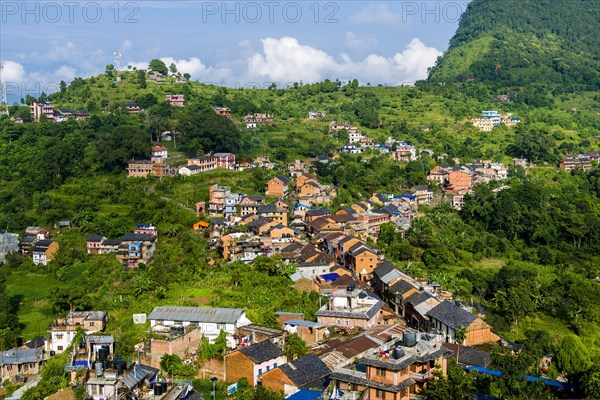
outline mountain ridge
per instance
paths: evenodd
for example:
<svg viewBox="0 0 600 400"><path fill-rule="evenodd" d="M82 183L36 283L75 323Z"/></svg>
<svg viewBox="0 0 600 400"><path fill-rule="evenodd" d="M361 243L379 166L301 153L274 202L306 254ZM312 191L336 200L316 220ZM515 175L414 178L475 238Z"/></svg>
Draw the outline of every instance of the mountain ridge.
<svg viewBox="0 0 600 400"><path fill-rule="evenodd" d="M575 0L564 4L551 1L473 0L461 17L456 34L451 38L449 48L429 71L428 82L445 83L470 80L481 81L499 86L515 86L549 84L554 85L558 84L565 85L567 91L573 91L569 86L578 85L594 91L600 88L600 8L600 2L585 0Z"/></svg>

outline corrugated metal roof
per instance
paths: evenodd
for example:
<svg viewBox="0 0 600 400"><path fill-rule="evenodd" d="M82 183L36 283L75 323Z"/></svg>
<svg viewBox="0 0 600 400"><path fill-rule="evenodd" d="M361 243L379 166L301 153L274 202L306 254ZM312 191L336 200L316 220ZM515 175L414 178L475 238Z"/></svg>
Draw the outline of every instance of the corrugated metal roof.
<svg viewBox="0 0 600 400"><path fill-rule="evenodd" d="M207 308L183 306L160 306L154 308L148 317L149 320L168 321L182 321L200 323L219 323L234 324L244 315L245 311L241 309L223 308Z"/></svg>
<svg viewBox="0 0 600 400"><path fill-rule="evenodd" d="M44 360L43 359L43 353L41 347L36 349L11 349L0 352L0 365L12 365L24 363L30 363Z"/></svg>
<svg viewBox="0 0 600 400"><path fill-rule="evenodd" d="M303 320L289 320L284 322L285 325L297 326L301 326L305 327L314 328L326 327L328 325L324 325L316 322Z"/></svg>
<svg viewBox="0 0 600 400"><path fill-rule="evenodd" d="M146 378L150 378L150 379L158 373L158 369L148 366L139 364L135 365L131 372L130 372L122 378L122 382L130 389L134 387L139 383Z"/></svg>
<svg viewBox="0 0 600 400"><path fill-rule="evenodd" d="M88 335L87 337L86 335L86 340L91 343L98 344L109 344L114 343L114 339L113 336L109 335Z"/></svg>

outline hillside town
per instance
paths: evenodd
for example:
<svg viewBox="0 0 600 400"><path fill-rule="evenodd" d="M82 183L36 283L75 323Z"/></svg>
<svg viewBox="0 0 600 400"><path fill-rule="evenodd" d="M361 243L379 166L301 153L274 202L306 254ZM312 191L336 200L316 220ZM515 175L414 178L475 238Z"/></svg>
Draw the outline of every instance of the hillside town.
<svg viewBox="0 0 600 400"><path fill-rule="evenodd" d="M251 265L258 257L276 257L279 262L294 268L288 279L297 291L317 291L326 301L313 316L282 309L277 311L278 328L253 324L243 309L164 305L130 316L135 324L150 324L136 347L137 361L121 358L115 351L115 336L104 333L110 314L105 310L72 311L50 324L47 334L21 348L6 349L0 359L1 381L38 374L49 358L68 351L71 380L84 386L87 399L121 398L123 394L152 399L195 399L190 383L179 383L161 377L162 360L167 356L178 356L184 364L194 365L202 341L225 344L223 356L203 361L197 376L234 383L244 378L252 385L283 392L288 399L303 399L307 392L330 399L378 398L419 399L424 388L440 374L446 376L449 359L455 360L461 368L489 373L489 345L512 346L485 323L486 310L466 304L437 282L407 274L374 245L382 226L390 226L402 237L421 214L420 207L447 201L458 210L475 185L508 178L508 166L487 160L460 166L436 166L427 175L428 185L417 185L400 194L381 192L334 212L326 207L337 195L337 187L322 183L312 172L320 159L293 161L267 182L263 193L235 193L230 186L210 185L208 202L196 202L196 217L201 219L190 228L204 236L225 262L240 261ZM134 231L114 240L94 233L87 237L86 250L89 255L113 254L125 268L136 268L152 262L159 236L156 226L139 222ZM59 249L47 228L28 227L22 237L9 233L0 233L0 257L15 251L31 256L34 264L48 265ZM192 159L179 169L179 175L189 176L217 169L234 170L240 167L233 153L215 153ZM138 161L129 163L128 177L165 176L168 148L158 144L153 147L151 166L141 170ZM307 344L310 352L297 358L286 356L285 342L293 334ZM415 148L401 141L389 155L396 162L407 162L417 157ZM552 380L554 386L566 391L570 384ZM266 158L249 165L254 168L270 163ZM70 221L60 221L60 228L69 229Z"/></svg>
<svg viewBox="0 0 600 400"><path fill-rule="evenodd" d="M325 2L153 2L80 5L36 2L0 2L3 30L0 60L0 400L471 400L600 398L600 1L524 2L472 0L463 3Z"/></svg>

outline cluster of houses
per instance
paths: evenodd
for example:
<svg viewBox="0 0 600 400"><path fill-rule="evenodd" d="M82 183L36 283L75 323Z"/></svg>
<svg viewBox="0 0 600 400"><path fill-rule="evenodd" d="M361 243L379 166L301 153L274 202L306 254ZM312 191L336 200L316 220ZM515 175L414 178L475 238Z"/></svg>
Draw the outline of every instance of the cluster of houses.
<svg viewBox="0 0 600 400"><path fill-rule="evenodd" d="M585 172L592 170L593 162L597 163L600 162L600 151L593 151L587 154L581 154L577 156L570 156L564 157L560 164L560 168L568 172L579 170Z"/></svg>
<svg viewBox="0 0 600 400"><path fill-rule="evenodd" d="M45 228L35 226L31 226L26 228L25 232L19 240L17 234L6 233L0 234L0 261L10 253L18 251L25 255L30 255L34 264L39 265L47 265L55 256L59 249L59 243L51 238L49 230Z"/></svg>
<svg viewBox="0 0 600 400"><path fill-rule="evenodd" d="M351 142L342 146L339 150L340 153L345 154L359 154L364 153L370 150L373 151L377 151L381 154L388 154L391 159L398 162L405 163L417 159L417 150L414 145L408 143L403 141L399 141L391 137L389 137L384 145L377 145L371 140L361 140L358 142Z"/></svg>
<svg viewBox="0 0 600 400"><path fill-rule="evenodd" d="M460 350L459 365L485 368L490 364L489 354L472 346L498 342L499 338L490 330L490 326L468 307L464 307L437 283L423 279L413 279L355 238L326 234L319 241L346 253L342 259L358 261L350 268L336 266L313 273L305 290L316 290L329 299L316 313L316 321L306 320L304 314L290 311L277 311L279 328L261 326L251 323L243 309L178 306L157 306L148 314L133 314L135 324L149 322L148 334L136 347L138 362L132 363L116 356L114 336L104 334L107 318L107 311L73 311L49 325L49 338L38 342L36 350L27 355L0 358L0 366L7 370L3 379L14 377L14 366L26 374L36 374L47 357L66 351L80 327L85 334L81 344L72 350L68 368L75 375L82 369L87 395L94 399L109 398L116 393L134 392L159 396L177 391L177 395L168 398L179 399L184 389L169 383L157 390L155 377L158 373L162 356L177 355L187 364L195 364L203 336L212 344L223 330L227 338L225 356L202 362L199 375L234 383L244 377L253 386L260 385L292 396L306 389L345 394L350 398L385 398L410 399L419 394L435 376L434 372L446 373L447 359ZM296 334L310 345L310 353L295 359L286 358L284 346L288 334ZM369 274L356 274L356 270L372 266ZM463 331L463 343L457 343L456 331Z"/></svg>
<svg viewBox="0 0 600 400"><path fill-rule="evenodd" d="M279 175L268 182L266 193L279 199L267 205L264 197L232 193L230 188L216 185L210 186L209 203L197 203L197 211L213 215L210 223L200 222L194 228L209 230L211 239L225 259L251 262L258 256L280 255L283 261L297 266L290 279L296 289L317 292L328 298L313 317L289 310L277 311L278 328L253 325L243 309L170 306L155 307L149 314L133 314L135 324L149 322L148 332L135 349L138 354L137 363L116 356L114 337L103 333L107 319L106 311L73 311L50 325L48 339L36 342L31 349L11 349L0 356L0 369L3 379L38 373L44 361L68 348L79 327L85 332L82 342L73 348L68 367L73 377L82 376L88 397L97 400L126 393L154 399L189 399L189 387L159 380L160 361L164 355L178 355L186 364L195 365L203 336L213 343L223 330L226 334L227 349L223 357L203 361L198 376L234 383L243 377L253 386L260 385L299 398L309 390L336 394L337 398L416 399L438 373L446 374L448 357L458 356L459 365L465 368L488 368L491 358L485 349L501 340L476 310L463 304L437 282L408 275L368 244L367 239L377 237L382 224L392 222L401 233L418 214L417 206L433 201L433 192L427 186L415 186L406 194L379 193L335 213L301 203L291 207L283 200L293 188L297 196L313 177L306 172L306 162L296 162L289 166L290 178ZM136 226L136 231L115 242L92 234L87 241L88 254L115 253L126 266L134 266L150 257L156 244L157 228L145 224ZM459 168L438 168L431 171L430 178L451 190L467 189L478 179L503 179L506 172L499 163L483 162ZM295 333L311 347L309 354L293 359L284 355L286 336Z"/></svg>
<svg viewBox="0 0 600 400"><path fill-rule="evenodd" d="M180 94L173 94L171 95L165 95L165 100L170 106L179 107L185 107L185 102L184 95ZM130 101L125 103L123 107L124 112L128 114L138 114L146 110L141 106L135 102Z"/></svg>
<svg viewBox="0 0 600 400"><path fill-rule="evenodd" d="M100 235L93 234L88 236L86 243L87 254L105 254L110 253L115 254L117 258L124 266L132 268L137 267L142 263L146 263L152 256L156 248L158 233L157 228L150 224L137 224L134 232L125 234L118 240L112 240Z"/></svg>
<svg viewBox="0 0 600 400"><path fill-rule="evenodd" d="M512 117L512 114L501 114L495 110L483 110L481 116L472 120L473 126L474 126L482 131L489 132L495 127L503 123L507 126L515 125L521 121L518 117Z"/></svg>
<svg viewBox="0 0 600 400"><path fill-rule="evenodd" d="M340 131L344 128L348 134L348 144L370 146L374 144L373 140L363 133L355 126L351 124L347 123L339 123L335 121L329 121L329 133L332 133Z"/></svg>
<svg viewBox="0 0 600 400"><path fill-rule="evenodd" d="M297 264L302 276L311 278L337 264L355 266L358 275L364 275L363 280L367 279L375 266L375 259L379 257L378 252L365 245L367 238L376 239L382 224L391 222L400 233L410 228L412 219L418 215L418 205L430 203L433 199L433 191L426 186L416 186L400 196L392 193L377 193L370 198L356 203L334 214L327 208L321 208L298 202L292 208L283 199L289 191L289 179L279 175L269 181L267 194L280 197L271 204L266 204L263 196L251 196L233 193L229 187L214 185L210 187L208 207L204 202L197 203L197 215L203 212L212 216L210 223L201 221L193 226L200 230L208 230L212 243L218 247L225 260L251 262L257 257L280 254L285 261ZM333 244L345 237L353 239L352 245L360 245L360 255L367 249L368 253L356 259ZM295 178L296 194L301 201L303 195L302 188L315 186L307 184L313 177L304 173ZM371 261L367 266L362 263L368 255ZM329 233L334 236L325 238Z"/></svg>
<svg viewBox="0 0 600 400"><path fill-rule="evenodd" d="M184 383L177 385L159 377L159 367L145 364L139 361L133 362L117 355L114 336L104 333L107 326L108 313L102 309L92 311L71 311L64 317L58 318L49 324L47 337L38 337L21 347L0 352L0 380L21 380L39 374L44 363L51 357L69 350L69 356L66 369L70 374L71 382L84 385L86 399L100 400L128 398L162 400L196 400L201 399L200 393L194 393L190 385ZM60 398L74 398L73 392L68 389ZM73 342L79 331L83 334L80 343ZM21 398L22 393L16 392L11 398ZM139 347L139 351L143 353L143 342Z"/></svg>
<svg viewBox="0 0 600 400"><path fill-rule="evenodd" d="M128 395L157 400L196 399L184 383L178 384L160 378L160 361L166 355L177 355L186 364L195 366L202 338L212 343L223 331L226 336L225 356L202 361L198 376L231 383L232 391L240 379L245 378L249 384L283 392L290 399L301 399L312 393L313 398L329 393L328 398L402 399L419 399L419 395L438 374L446 375L448 358L457 357L458 365L466 370L477 369L484 370L490 366L489 346L502 341L471 307L465 307L437 282L410 277L381 255L371 251L356 238L334 234L320 235L320 248L334 247L338 262L335 266L312 274L307 290L315 290L329 299L315 314L316 320L306 320L304 314L291 311L277 311L278 328L253 324L243 309L158 305L148 314L133 314L133 324L147 324L147 332L135 348L138 356L136 363L116 355L114 336L104 333L109 315L105 310L73 311L49 324L47 337L35 339L22 348L4 351L0 355L0 378L4 380L37 374L48 357L70 350L68 369L73 380L80 379L85 388L87 398L98 400ZM296 334L310 346L309 354L294 358L285 356L286 336ZM360 263L348 268L338 265L346 258L361 257ZM83 339L69 348L78 330L84 331ZM370 265L375 265L369 274L360 273ZM343 257L338 256L339 249L345 253Z"/></svg>
<svg viewBox="0 0 600 400"><path fill-rule="evenodd" d="M48 121L61 122L71 119L74 119L78 121L90 119L90 113L82 109L76 111L66 108L55 108L50 102L44 101L33 101L30 105L30 112L34 121L39 122L44 116ZM21 118L12 120L17 123L21 123L23 122Z"/></svg>
<svg viewBox="0 0 600 400"><path fill-rule="evenodd" d="M459 167L455 166L449 167L437 166L430 171L427 178L430 182L434 182L443 188L444 194L451 197L451 201L453 206L458 209L462 208L465 194L471 193L474 185L488 182L494 180L504 180L508 175L508 169L504 164L493 162L489 160L483 160L478 163L468 164Z"/></svg>

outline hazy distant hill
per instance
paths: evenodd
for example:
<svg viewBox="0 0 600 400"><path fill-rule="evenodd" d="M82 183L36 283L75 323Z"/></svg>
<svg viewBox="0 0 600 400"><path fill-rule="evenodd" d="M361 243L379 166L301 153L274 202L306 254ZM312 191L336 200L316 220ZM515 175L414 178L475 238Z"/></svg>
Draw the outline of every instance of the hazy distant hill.
<svg viewBox="0 0 600 400"><path fill-rule="evenodd" d="M431 70L428 79L433 82L448 82L469 80L484 81L501 85L518 86L530 84L582 84L591 90L597 90L600 86L600 0L571 0L567 1L545 0L474 0L462 16L456 33L452 39L448 50Z"/></svg>

